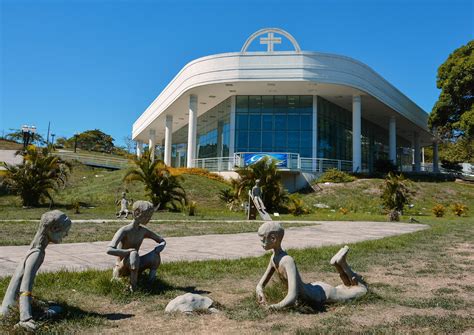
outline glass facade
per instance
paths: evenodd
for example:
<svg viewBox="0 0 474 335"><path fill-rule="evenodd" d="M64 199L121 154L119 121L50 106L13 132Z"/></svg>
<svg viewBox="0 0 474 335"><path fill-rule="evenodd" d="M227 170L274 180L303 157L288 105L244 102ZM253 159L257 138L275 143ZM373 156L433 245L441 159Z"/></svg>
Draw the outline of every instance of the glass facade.
<svg viewBox="0 0 474 335"><path fill-rule="evenodd" d="M323 158L345 160L352 160L352 113L349 111L323 98L318 96L318 141L317 158ZM361 128L361 143L362 169L367 171L372 171L374 163L377 159L388 159L389 148L388 145L388 131L367 120L362 117ZM407 153L411 143L400 137L397 137L397 150L400 154L398 156L397 161L408 161Z"/></svg>
<svg viewBox="0 0 474 335"><path fill-rule="evenodd" d="M235 152L279 152L298 153L302 157L312 157L313 115L313 96L282 96L252 95L250 96L236 96L235 127ZM318 95L317 134L317 157L321 158L352 161L352 113L345 109L323 98ZM196 158L229 157L231 98L228 98L197 118L197 145ZM376 159L388 159L388 131L367 120L362 118L361 130L362 162L362 170L371 171ZM186 166L186 159L188 126L186 125L173 133L172 158L172 166ZM401 137L397 137L397 161L404 164L411 164L411 143Z"/></svg>
<svg viewBox="0 0 474 335"><path fill-rule="evenodd" d="M197 118L197 146L196 157L199 158L225 157L229 156L230 122L230 97ZM186 162L186 154L188 130L187 125L178 130L173 134L172 157L173 166L185 166Z"/></svg>
<svg viewBox="0 0 474 335"><path fill-rule="evenodd" d="M299 153L301 157L311 157L312 153L312 126L313 122L312 117L312 96L236 96L236 125L235 152L284 152Z"/></svg>

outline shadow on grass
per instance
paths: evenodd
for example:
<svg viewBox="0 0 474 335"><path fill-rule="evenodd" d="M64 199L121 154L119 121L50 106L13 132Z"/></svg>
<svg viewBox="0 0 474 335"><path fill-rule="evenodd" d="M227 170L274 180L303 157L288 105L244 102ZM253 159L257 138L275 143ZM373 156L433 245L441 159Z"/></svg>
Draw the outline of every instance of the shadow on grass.
<svg viewBox="0 0 474 335"><path fill-rule="evenodd" d="M38 329L35 334L49 334L53 333L57 334L66 333L70 333L79 329L94 328L102 325L107 321L114 321L131 318L135 316L134 314L114 313L109 313L103 314L84 310L76 306L67 303L62 301L49 305L51 306L55 305L61 307L62 312L55 317L47 318L45 313L48 307L48 303L34 299L32 305L33 319L37 321ZM19 320L19 311L16 305L7 316L0 319L0 333L17 334L25 334L25 330L15 326Z"/></svg>

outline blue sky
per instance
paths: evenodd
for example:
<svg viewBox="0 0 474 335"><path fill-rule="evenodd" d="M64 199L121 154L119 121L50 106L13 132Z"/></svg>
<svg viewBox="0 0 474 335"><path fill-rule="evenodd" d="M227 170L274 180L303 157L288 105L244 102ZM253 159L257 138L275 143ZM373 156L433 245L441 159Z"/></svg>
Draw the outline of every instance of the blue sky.
<svg viewBox="0 0 474 335"><path fill-rule="evenodd" d="M7 134L10 128L18 128L23 124L36 125L40 133L45 135L49 120L53 132L59 136L71 136L76 132L98 128L111 135L122 145L124 137L130 135L132 124L187 62L199 57L217 53L239 51L248 36L257 30L266 27L277 27L287 30L296 38L303 50L327 52L350 56L367 64L429 113L439 94L435 84L437 68L453 50L474 38L473 0L466 0L338 1L334 0L282 1L170 1L54 0L46 1L0 0L0 62L0 134Z"/></svg>

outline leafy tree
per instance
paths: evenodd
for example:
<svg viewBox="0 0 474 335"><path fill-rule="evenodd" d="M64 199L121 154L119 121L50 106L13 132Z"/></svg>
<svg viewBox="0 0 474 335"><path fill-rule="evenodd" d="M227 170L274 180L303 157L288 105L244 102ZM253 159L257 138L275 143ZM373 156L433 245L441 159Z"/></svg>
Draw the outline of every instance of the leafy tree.
<svg viewBox="0 0 474 335"><path fill-rule="evenodd" d="M410 190L409 183L402 175L398 175L390 171L387 176L382 185L382 192L381 197L382 203L385 209L389 211L389 217L390 221L399 221L399 216L403 211L405 205L409 203L411 197L414 192Z"/></svg>
<svg viewBox="0 0 474 335"><path fill-rule="evenodd" d="M241 199L246 199L248 196L248 191L254 186L257 179L260 179L260 183L262 192L262 199L268 211L277 210L286 202L288 198L281 182L281 177L276 165L276 162L265 157L259 161L247 167L237 169L236 171L239 175L239 179L233 180L232 185L235 191L236 196Z"/></svg>
<svg viewBox="0 0 474 335"><path fill-rule="evenodd" d="M24 162L17 166L11 165L3 163L7 171L4 180L5 185L14 193L21 197L23 206L38 206L43 199L47 198L52 202L52 192L56 190L66 182L70 168L70 164L62 161L58 157L49 154L48 148L44 148L39 151L34 145L29 145L24 153Z"/></svg>
<svg viewBox="0 0 474 335"><path fill-rule="evenodd" d="M104 133L97 129L92 130L88 130L81 133L77 136L77 146L82 149L92 151L106 152L110 153L114 147L113 143L114 139L109 135ZM74 136L67 141L74 141Z"/></svg>
<svg viewBox="0 0 474 335"><path fill-rule="evenodd" d="M6 135L6 139L12 140L21 143L23 143L23 137L24 139L23 131L20 129L10 129L14 131ZM38 133L33 133L31 138L29 142L29 144L35 144L42 145L46 143L46 142L42 136Z"/></svg>
<svg viewBox="0 0 474 335"><path fill-rule="evenodd" d="M111 136L97 129L92 130L88 130L68 138L63 137L57 138L55 142L58 146L62 146L68 148L74 148L75 144L79 148L84 150L110 153L115 151L114 140Z"/></svg>
<svg viewBox="0 0 474 335"><path fill-rule="evenodd" d="M474 138L474 56L473 52L474 46L474 40L452 52L446 61L439 67L437 77L437 86L441 91L438 101L437 101L429 118L429 123L430 127L437 127L442 135L447 138L463 136L471 140Z"/></svg>
<svg viewBox="0 0 474 335"><path fill-rule="evenodd" d="M127 182L139 181L145 185L145 190L152 203L160 209L164 209L169 204L173 210L178 210L178 207L181 207L187 203L185 190L183 188L180 183L182 177L172 175L166 165L160 160L150 160L150 154L147 150L140 158L134 158L135 167L130 168L126 173L123 179Z"/></svg>

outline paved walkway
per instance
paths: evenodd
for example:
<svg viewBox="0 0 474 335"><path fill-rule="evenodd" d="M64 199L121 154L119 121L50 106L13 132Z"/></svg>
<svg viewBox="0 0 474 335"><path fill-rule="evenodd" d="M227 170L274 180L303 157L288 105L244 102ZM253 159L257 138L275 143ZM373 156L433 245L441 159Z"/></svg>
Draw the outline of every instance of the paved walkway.
<svg viewBox="0 0 474 335"><path fill-rule="evenodd" d="M295 227L286 229L283 248L303 248L359 242L365 240L371 240L413 232L428 228L428 225L415 224L379 222L315 222L315 226ZM238 234L218 234L182 237L166 237L167 245L162 254L163 263L184 260L188 261L218 259L234 259L245 257L259 256L264 254L257 233L242 233ZM102 242L78 243L54 245L47 246L45 261L39 271L55 271L65 268L70 270L101 269L112 268L115 259L105 253L108 241ZM13 274L17 263L21 261L29 247L25 246L6 246L0 248L0 277ZM154 248L155 241L145 240L140 251L145 252Z"/></svg>

